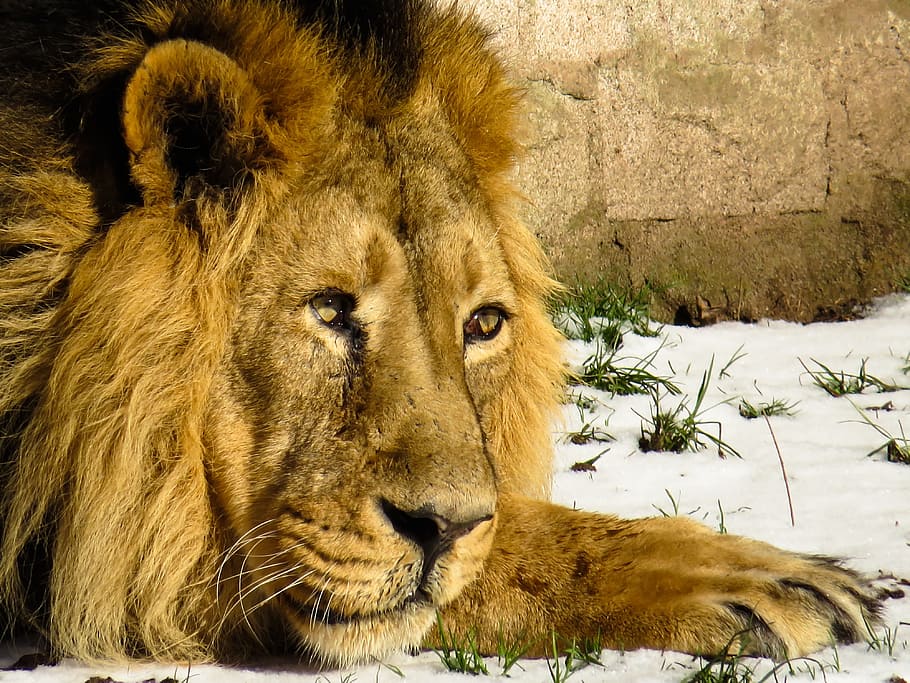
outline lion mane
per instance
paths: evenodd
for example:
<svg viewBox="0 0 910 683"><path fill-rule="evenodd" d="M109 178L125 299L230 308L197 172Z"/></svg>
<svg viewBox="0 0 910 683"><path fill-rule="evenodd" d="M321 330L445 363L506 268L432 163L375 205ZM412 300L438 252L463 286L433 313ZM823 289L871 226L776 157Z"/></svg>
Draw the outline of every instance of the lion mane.
<svg viewBox="0 0 910 683"><path fill-rule="evenodd" d="M497 236L519 299L530 302L522 322L529 335L512 368L523 384L506 386L492 409L497 422L486 434L514 491L546 494L547 421L560 373L556 341L539 303L551 286L535 241L514 221L514 194L506 177L515 153L516 91L507 83L479 28L452 9L435 11L413 2L387 3L386 10L351 3L337 15L261 1L150 2L131 12L115 5L68 19L84 36L67 40L59 30L42 72L35 74L36 37L48 24L42 3L22 11L12 29L26 52L3 80L4 92L17 93L0 112L7 134L0 145L0 200L0 419L3 423L0 594L6 613L43 631L58 652L82 658L133 656L204 659L237 646L239 632L268 637L256 614L232 608L224 562L232 543L211 490L212 473L204 427L215 369L231 344L239 290L257 251L271 248L263 228L289 193L319 192L336 168L342 120L409 122L417 109L433 106L468 158L468 171L497 225ZM507 454L538 454L539 465ZM525 390L542 400L522 401Z"/></svg>

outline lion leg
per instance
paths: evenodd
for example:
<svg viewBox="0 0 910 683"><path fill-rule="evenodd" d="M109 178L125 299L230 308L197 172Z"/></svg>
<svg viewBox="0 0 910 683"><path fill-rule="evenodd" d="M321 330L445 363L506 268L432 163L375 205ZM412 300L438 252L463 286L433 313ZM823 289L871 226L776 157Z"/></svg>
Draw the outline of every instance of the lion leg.
<svg viewBox="0 0 910 683"><path fill-rule="evenodd" d="M443 623L456 635L474 631L482 652L496 652L497 642L531 644L529 654L542 655L553 632L564 642L598 639L601 646L616 649L654 648L676 650L696 654L717 654L725 651L783 658L803 655L834 643L861 640L878 613L878 602L860 578L831 559L788 552L758 541L717 533L687 518L658 518L631 520L580 512L538 501L515 499L500 502L496 540L479 579L442 612Z"/></svg>

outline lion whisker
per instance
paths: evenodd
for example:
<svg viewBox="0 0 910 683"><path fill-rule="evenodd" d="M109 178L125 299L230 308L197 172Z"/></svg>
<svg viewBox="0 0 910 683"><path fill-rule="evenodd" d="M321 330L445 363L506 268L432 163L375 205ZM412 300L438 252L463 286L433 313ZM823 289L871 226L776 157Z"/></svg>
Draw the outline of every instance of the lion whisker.
<svg viewBox="0 0 910 683"><path fill-rule="evenodd" d="M239 606L244 621L251 630L255 630L250 620L251 615L280 594L300 584L314 572L314 569L304 573L276 592L268 595L251 607L246 606L246 599L267 585L299 570L300 566L291 566L284 570L262 578L244 592L237 596L230 606L230 611Z"/></svg>
<svg viewBox="0 0 910 683"><path fill-rule="evenodd" d="M267 520L256 525L242 535L223 553L223 557L215 574L214 583L215 583L216 601L220 599L220 588L223 572L231 558L244 546L249 543L253 543L254 548L263 540L272 536L272 534L259 534L251 538L247 538L251 535L272 522L274 520ZM243 572L243 566L247 557L249 557L249 553L245 553L241 569L236 576L238 580ZM228 579L234 578L233 576Z"/></svg>
<svg viewBox="0 0 910 683"><path fill-rule="evenodd" d="M269 595L248 609L248 613L252 613L259 609L272 600L276 598L285 592L303 584L306 578L315 573L315 570L311 570L301 575L279 590Z"/></svg>
<svg viewBox="0 0 910 683"><path fill-rule="evenodd" d="M272 560L253 569L246 567L246 560L250 556L244 557L244 563L236 575L238 582L238 593L229 605L229 611L239 606L246 614L256 610L275 596L294 586L299 585L307 578L313 574L315 569L299 573L304 566L299 563L290 564L277 558L305 545L301 542L292 547L270 556ZM251 608L247 608L245 605L248 598L268 585L294 574L299 575L292 582L272 595L265 598ZM264 575L247 587L243 587L243 577L256 571L264 571L272 569L277 569ZM232 575L228 580L233 579Z"/></svg>
<svg viewBox="0 0 910 683"><path fill-rule="evenodd" d="M324 572L318 590L318 596L316 594L318 589L314 589L310 596L316 595L316 598L310 612L310 621L311 627L316 628L317 615L322 598L330 582L328 572Z"/></svg>
<svg viewBox="0 0 910 683"><path fill-rule="evenodd" d="M245 600L249 597L262 589L267 585L289 576L292 576L302 568L298 565L286 566L280 570L266 575L260 578L244 590L239 596L241 600ZM310 570L293 581L296 581L312 574L314 570Z"/></svg>

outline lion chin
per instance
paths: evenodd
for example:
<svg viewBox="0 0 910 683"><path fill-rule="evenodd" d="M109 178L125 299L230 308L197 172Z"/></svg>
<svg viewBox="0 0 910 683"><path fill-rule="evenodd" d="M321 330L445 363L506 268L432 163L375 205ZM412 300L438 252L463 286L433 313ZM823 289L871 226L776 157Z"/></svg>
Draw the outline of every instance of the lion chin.
<svg viewBox="0 0 910 683"><path fill-rule="evenodd" d="M393 652L405 649L416 649L420 646L423 634L429 631L435 620L436 608L414 604L393 613L357 617L337 623L314 623L300 617L299 613L292 611L286 612L286 617L300 638L306 650L323 663L329 665L344 666L383 657Z"/></svg>
<svg viewBox="0 0 910 683"><path fill-rule="evenodd" d="M454 638L471 634L482 653L519 640L531 655L543 655L555 634L567 642L597 637L606 648L664 648L712 655L729 649L781 658L861 638L880 610L864 579L830 558L801 555L676 519L625 520L547 504L552 464L550 426L565 386L560 339L546 311L555 287L540 247L520 219L512 168L519 153L520 99L478 24L451 3L389 0L384 10L353 0L161 0L88 3L36 0L2 13L0 104L0 608L15 628L38 631L58 656L94 659L227 660L302 649L316 662L348 663L434 642L436 614Z"/></svg>

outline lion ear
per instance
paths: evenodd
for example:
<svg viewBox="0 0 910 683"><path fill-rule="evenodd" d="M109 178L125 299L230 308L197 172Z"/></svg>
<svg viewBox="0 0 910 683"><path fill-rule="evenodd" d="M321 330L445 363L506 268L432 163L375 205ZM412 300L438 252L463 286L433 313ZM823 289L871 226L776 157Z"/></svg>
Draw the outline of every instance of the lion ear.
<svg viewBox="0 0 910 683"><path fill-rule="evenodd" d="M183 202L212 191L230 195L250 183L258 172L281 163L279 132L268 119L266 102L244 69L227 55L202 43L184 40L172 40L154 45L143 58L126 87L122 118L125 141L130 153L131 173L147 204Z"/></svg>

